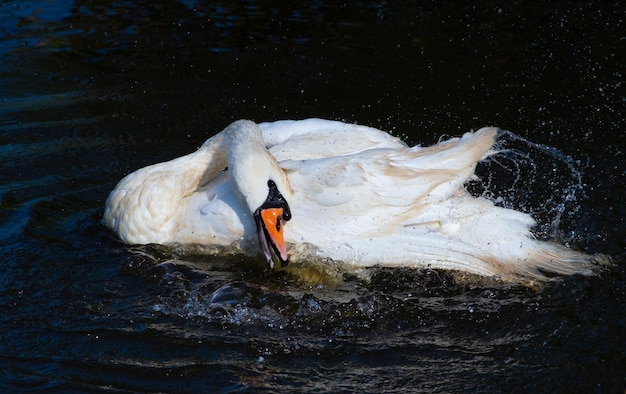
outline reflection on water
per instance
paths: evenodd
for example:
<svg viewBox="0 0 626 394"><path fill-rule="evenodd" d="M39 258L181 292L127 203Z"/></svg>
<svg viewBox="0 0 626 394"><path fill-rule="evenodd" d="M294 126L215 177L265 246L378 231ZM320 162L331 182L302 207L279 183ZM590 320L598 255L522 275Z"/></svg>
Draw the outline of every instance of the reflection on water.
<svg viewBox="0 0 626 394"><path fill-rule="evenodd" d="M545 4L540 8L524 3L409 3L363 2L301 6L276 2L136 1L68 1L9 1L0 4L0 231L2 258L0 273L0 385L3 391L95 392L104 391L356 391L622 392L626 384L623 305L626 300L624 177L623 103L624 7L618 2ZM617 266L595 278L566 277L538 290L432 270L379 269L351 273L320 262L269 271L257 259L236 255L194 255L153 245L136 247L124 246L100 224L105 197L122 176L140 167L187 153L237 117L261 121L314 116L356 122L392 131L410 143L432 144L443 134L455 135L490 124L514 131L501 141L503 152L477 169L482 180L469 185L475 194L492 192L499 203L532 212L539 220L538 236L558 239L586 252L611 254Z"/></svg>

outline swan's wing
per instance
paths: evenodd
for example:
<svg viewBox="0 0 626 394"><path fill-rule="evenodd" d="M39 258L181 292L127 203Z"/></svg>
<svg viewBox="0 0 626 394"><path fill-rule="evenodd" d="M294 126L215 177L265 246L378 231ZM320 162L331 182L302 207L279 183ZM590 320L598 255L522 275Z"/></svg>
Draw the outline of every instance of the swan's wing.
<svg viewBox="0 0 626 394"><path fill-rule="evenodd" d="M473 173L477 162L481 159L493 144L496 132L495 128L484 128L475 133L468 133L461 138L453 139L428 148L417 147L400 149L374 149L350 155L311 160L284 161L279 164L286 170L295 194L304 195L319 206L333 206L346 205L344 214L351 216L382 206L395 206L404 209L425 205L440 201L457 192Z"/></svg>
<svg viewBox="0 0 626 394"><path fill-rule="evenodd" d="M415 147L405 151L399 151L389 157L388 179L389 184L384 195L388 198L392 198L393 194L402 199L401 192L416 196L426 204L430 204L444 199L457 192L474 173L477 163L491 153L490 149L494 144L498 128L488 127L479 130L473 133L466 133L460 138L454 138L426 148ZM403 187L394 194L394 184ZM406 178L407 182L397 182ZM416 190L415 194L410 192Z"/></svg>
<svg viewBox="0 0 626 394"><path fill-rule="evenodd" d="M446 211L431 212L432 207L438 207L440 202L459 193L466 193L462 186L473 173L476 163L493 144L496 129L484 129L478 132L428 148L376 149L351 155L312 160L288 161L279 163L286 171L293 190L292 219L289 226L295 241L307 239L314 244L323 245L337 238L376 237L396 233L408 223L419 224L425 221L444 220L449 217ZM333 232L341 230L341 235Z"/></svg>
<svg viewBox="0 0 626 394"><path fill-rule="evenodd" d="M358 153L366 150L373 149L389 148L396 149L406 148L406 144L398 138L378 129L335 121L312 118L298 121L290 120L277 121L259 124L266 144L272 154L278 161L289 160L306 160L338 156Z"/></svg>

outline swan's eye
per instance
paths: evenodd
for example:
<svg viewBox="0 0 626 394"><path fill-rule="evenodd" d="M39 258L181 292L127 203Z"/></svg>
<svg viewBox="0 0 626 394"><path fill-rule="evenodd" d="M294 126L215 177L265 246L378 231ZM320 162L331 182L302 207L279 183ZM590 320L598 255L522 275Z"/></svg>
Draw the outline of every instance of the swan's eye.
<svg viewBox="0 0 626 394"><path fill-rule="evenodd" d="M275 188L276 186L276 185L274 181L270 179L271 180L268 180L267 184L269 188Z"/></svg>

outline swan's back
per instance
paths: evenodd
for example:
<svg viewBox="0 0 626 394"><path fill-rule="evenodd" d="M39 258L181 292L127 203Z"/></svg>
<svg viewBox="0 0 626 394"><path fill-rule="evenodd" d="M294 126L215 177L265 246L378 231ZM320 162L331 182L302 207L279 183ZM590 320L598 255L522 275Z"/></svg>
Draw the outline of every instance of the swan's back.
<svg viewBox="0 0 626 394"><path fill-rule="evenodd" d="M358 153L366 150L387 148L394 149L407 148L406 144L400 139L380 130L365 126L334 121L313 118L299 121L285 120L259 124L266 144L272 154L278 161L289 160L306 160L339 156Z"/></svg>

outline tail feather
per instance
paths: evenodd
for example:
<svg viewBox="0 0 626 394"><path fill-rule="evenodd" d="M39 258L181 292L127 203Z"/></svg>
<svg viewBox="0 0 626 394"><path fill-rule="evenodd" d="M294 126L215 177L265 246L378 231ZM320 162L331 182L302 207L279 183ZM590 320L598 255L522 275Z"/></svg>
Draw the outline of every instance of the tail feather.
<svg viewBox="0 0 626 394"><path fill-rule="evenodd" d="M594 275L598 269L610 262L606 256L600 255L590 255L567 248L561 245L541 241L531 240L535 244L525 249L529 252L526 257L513 261L507 265L512 274L538 280L548 280L556 275L572 275L576 274L580 275L589 276Z"/></svg>

